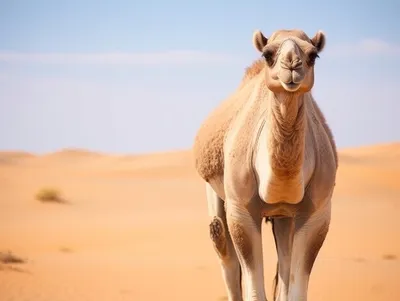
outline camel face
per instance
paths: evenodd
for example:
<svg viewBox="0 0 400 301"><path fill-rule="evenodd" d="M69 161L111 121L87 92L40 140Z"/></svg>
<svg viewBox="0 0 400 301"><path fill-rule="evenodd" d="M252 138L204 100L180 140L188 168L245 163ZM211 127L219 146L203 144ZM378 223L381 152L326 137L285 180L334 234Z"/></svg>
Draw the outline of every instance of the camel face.
<svg viewBox="0 0 400 301"><path fill-rule="evenodd" d="M261 52L267 64L266 73L266 83L269 89L274 92L287 92L291 93L296 92L307 92L311 90L314 84L314 65L319 52L321 52L325 43L325 37L323 33L319 31L311 40L304 32L297 30L282 30L274 33L268 40L260 31L256 31L253 36L253 43L256 49Z"/></svg>

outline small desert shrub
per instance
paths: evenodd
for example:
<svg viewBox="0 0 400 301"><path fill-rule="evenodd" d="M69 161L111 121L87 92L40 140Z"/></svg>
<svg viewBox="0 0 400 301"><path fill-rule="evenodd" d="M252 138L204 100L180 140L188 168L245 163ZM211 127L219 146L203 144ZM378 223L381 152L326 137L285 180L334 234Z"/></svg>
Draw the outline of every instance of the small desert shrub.
<svg viewBox="0 0 400 301"><path fill-rule="evenodd" d="M27 261L13 254L13 253L9 251L7 252L0 252L0 262L4 264L19 264L24 263Z"/></svg>
<svg viewBox="0 0 400 301"><path fill-rule="evenodd" d="M397 258L397 256L393 254L385 254L381 257L385 260L396 260Z"/></svg>
<svg viewBox="0 0 400 301"><path fill-rule="evenodd" d="M65 253L71 253L74 251L70 248L66 247L63 247L59 248L59 251Z"/></svg>
<svg viewBox="0 0 400 301"><path fill-rule="evenodd" d="M61 195L60 191L54 188L42 188L36 195L36 199L42 202L53 202L62 203L64 202L61 196Z"/></svg>

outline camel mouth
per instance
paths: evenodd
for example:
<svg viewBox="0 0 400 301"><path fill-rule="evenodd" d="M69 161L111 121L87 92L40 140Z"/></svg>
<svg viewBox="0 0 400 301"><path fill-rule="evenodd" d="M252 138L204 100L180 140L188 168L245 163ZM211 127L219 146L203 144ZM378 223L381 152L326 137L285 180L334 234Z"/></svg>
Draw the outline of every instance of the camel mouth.
<svg viewBox="0 0 400 301"><path fill-rule="evenodd" d="M292 81L289 83L285 83L281 81L281 83L284 89L289 92L295 92L299 89L301 84L300 83L296 83Z"/></svg>

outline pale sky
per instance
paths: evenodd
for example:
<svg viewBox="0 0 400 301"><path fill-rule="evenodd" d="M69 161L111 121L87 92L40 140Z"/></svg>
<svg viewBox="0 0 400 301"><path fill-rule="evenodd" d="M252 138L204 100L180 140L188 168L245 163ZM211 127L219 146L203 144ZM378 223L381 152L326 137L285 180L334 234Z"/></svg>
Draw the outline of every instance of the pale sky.
<svg viewBox="0 0 400 301"><path fill-rule="evenodd" d="M327 35L327 44L316 64L316 79L313 94L326 116L340 148L400 140L400 100L397 89L400 85L400 1L290 1L209 1L148 0L100 1L0 0L0 149L22 150L41 153L72 147L114 153L137 153L190 148L197 129L208 113L237 87L243 75L244 69L260 56L252 46L252 32L260 28L267 37L277 29L300 28L312 37L320 28Z"/></svg>

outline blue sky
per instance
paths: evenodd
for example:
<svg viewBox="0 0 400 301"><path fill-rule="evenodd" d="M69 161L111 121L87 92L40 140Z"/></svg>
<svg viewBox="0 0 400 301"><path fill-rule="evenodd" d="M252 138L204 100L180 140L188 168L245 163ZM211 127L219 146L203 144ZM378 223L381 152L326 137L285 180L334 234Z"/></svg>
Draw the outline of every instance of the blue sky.
<svg viewBox="0 0 400 301"><path fill-rule="evenodd" d="M189 148L200 124L210 111L236 88L246 67L259 56L250 42L254 29L261 29L266 36L280 28L301 28L311 37L320 29L327 34L327 45L316 64L316 80L313 94L328 119L339 147L347 147L400 140L400 99L398 95L400 60L400 1L333 1L324 3L320 1L218 1L135 1L86 1L0 0L0 149L16 149L42 153L72 147L115 153L138 153Z"/></svg>

